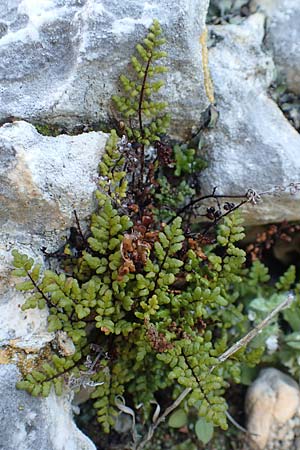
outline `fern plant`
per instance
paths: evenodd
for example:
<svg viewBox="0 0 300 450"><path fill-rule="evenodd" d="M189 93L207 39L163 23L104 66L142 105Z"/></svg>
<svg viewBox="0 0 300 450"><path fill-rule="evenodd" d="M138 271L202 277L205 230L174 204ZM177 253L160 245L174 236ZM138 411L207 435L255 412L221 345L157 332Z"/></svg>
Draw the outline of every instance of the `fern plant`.
<svg viewBox="0 0 300 450"><path fill-rule="evenodd" d="M103 432L109 432L119 414L118 399L122 398L134 408L142 404L141 419L148 419L152 413L152 405L162 393L168 393L170 401L178 396L183 388L191 389L181 408L187 409L193 408L207 423L226 429L226 404L224 393L230 382L239 382L241 368L257 363L265 346L261 342L243 349L222 364L217 364L217 358L248 329L250 323L240 300L252 295L256 282L268 282L266 271L255 264L249 272L244 268L245 252L236 245L244 236L240 218L227 209L223 223L219 225L215 239L203 241L201 233L192 237L189 231L188 215L179 216L177 211L188 212L186 197L193 199L197 192L192 174L203 166L203 161L197 157L197 152L187 146L170 147L162 143L147 153L148 160L145 165L145 152L148 144L158 140L166 130L168 118L162 112L167 104L152 100L151 94L156 94L163 85L161 81L150 81L155 75L166 71L162 66L152 64L166 55L158 49L164 44L159 23L155 20L143 44L137 46L139 57L133 57L131 62L136 76L134 81L125 76L120 78L126 95L113 98L126 122L126 135L121 139L112 131L99 167L99 184L96 194L98 207L91 218L89 235L80 251L61 267L60 273L44 270L29 257L13 250L13 275L23 280L15 286L27 295L22 310L34 308L48 309L48 330L56 334L51 349L44 358L38 357L32 362L33 368L28 371L25 367L17 387L35 395L47 396L53 386L57 395L61 395L64 384L76 390L88 386L94 389L91 394ZM170 193L182 176L186 176L180 202L169 202L168 215L163 215ZM286 289L288 280L280 283Z"/></svg>
<svg viewBox="0 0 300 450"><path fill-rule="evenodd" d="M125 129L129 138L144 145L148 145L152 142L160 139L160 135L166 133L169 124L170 116L164 112L167 106L166 101L153 100L153 94L158 94L159 90L164 86L164 81L159 79L155 80L157 75L165 73L167 69L165 66L157 64L161 59L167 56L166 52L159 49L165 42L165 38L161 37L162 31L158 21L154 20L149 32L142 43L136 46L137 55L131 57L131 69L134 75L130 78L121 74L120 81L124 94L123 96L114 95L112 98L121 116L121 119L126 121Z"/></svg>
<svg viewBox="0 0 300 450"><path fill-rule="evenodd" d="M220 368L210 371L217 358L233 340L230 331L234 329L234 336L245 329L245 318L239 306L235 305L236 298L230 291L240 283L245 257L243 251L236 247L235 243L241 236L240 221L235 216L227 217L218 234L218 241L227 248L224 257L217 256L211 246L204 262L193 248L187 249L184 258L180 257L185 240L179 217L159 231L153 239L148 241L136 238L133 224L128 216L120 215L105 192L98 191L100 209L92 218L91 235L88 241L89 245L77 262L76 278L47 271L39 279L39 267L24 255L14 252L15 276L30 278L16 286L21 291L36 290L23 304L23 309L49 306L49 331L64 331L74 344L74 354L66 357L54 354L49 361L40 361L35 370L24 375L24 379L17 386L35 395L48 395L52 383L59 395L64 380L79 379L77 385L88 370L85 364L91 344L99 346L102 356L98 361L95 373L90 373L90 385L97 385L91 396L95 399L95 407L104 431L108 432L118 413L115 397L131 393L135 405L144 403L144 415L148 416L156 393L167 388L173 388L173 397L178 394L180 386L193 388L185 407L196 406L198 413L212 423L226 429L226 403L223 396L228 379L239 379L239 363L229 360ZM135 242L142 251L134 260L134 252L125 254L127 246L134 248ZM92 322L99 331L94 333L86 333ZM253 361L253 355L248 351L241 359ZM116 184L111 179L113 191ZM148 243L147 247L142 246L143 242Z"/></svg>
<svg viewBox="0 0 300 450"><path fill-rule="evenodd" d="M86 250L78 261L78 273L90 271L88 283L47 271L39 282L39 266L34 266L33 261L14 251L15 276L30 278L16 287L23 291L34 289L35 293L26 300L23 309L50 306L49 331L63 330L74 343L75 350L73 355L66 357L54 353L48 361L39 361L36 369L30 371L17 386L35 395L48 395L53 384L57 395L61 393L65 380L81 379L88 370L84 363L89 352L91 343L99 345L103 356L99 360L96 372L91 374L89 383L96 386L92 394L102 428L108 432L117 415L116 396L131 394L135 404L144 403L146 418L151 409L150 401L155 399L155 393L173 386L173 396L177 396L180 386L193 388L185 407L196 407L199 415L209 422L226 428L226 403L223 396L228 380L239 381L241 364L254 365L261 355L264 343L240 351L239 360L230 360L211 372L217 358L239 335L247 330L249 323L238 300L241 282L244 290L240 298L253 290L258 279L267 282L265 269L257 264L247 273L243 267L245 253L234 245L243 236L240 221L235 215L229 216L218 231L217 242L227 249L223 256L216 255L217 244L208 249L204 260L198 257L196 249L188 249L184 262L176 256L182 249L184 238L179 217L175 219L170 227L166 226L154 243L142 271L123 274L124 264L118 249L124 240L123 229L119 227L118 239L114 233L107 239L108 223L114 219L113 226L118 225L125 220L104 203L103 208L93 219L98 222L98 228L88 240L99 256L93 256ZM96 337L86 332L94 315L93 324L101 330ZM291 282L287 274L276 288L286 289ZM176 286L176 281L181 280L183 270L185 274L183 286ZM107 243L111 254L107 259ZM127 226L132 225L126 217Z"/></svg>

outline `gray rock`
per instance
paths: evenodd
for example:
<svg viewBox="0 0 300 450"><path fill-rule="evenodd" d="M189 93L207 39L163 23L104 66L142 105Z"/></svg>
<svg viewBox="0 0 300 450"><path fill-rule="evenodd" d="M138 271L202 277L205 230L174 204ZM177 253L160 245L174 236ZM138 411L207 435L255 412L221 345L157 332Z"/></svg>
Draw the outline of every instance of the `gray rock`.
<svg viewBox="0 0 300 450"><path fill-rule="evenodd" d="M1 271L0 288L0 348L7 345L14 346L25 349L31 349L36 352L44 345L54 338L53 334L47 332L47 314L46 310L40 311L36 309L29 310L25 313L21 311L21 306L25 300L24 295L14 289L14 285L17 280L11 276L12 267L11 263L12 259L11 252L12 248L17 248L21 251L32 256L37 260L37 254L38 248L35 255L30 246L21 246L11 238L10 242L6 240L8 235L0 235L0 267ZM39 254L39 262L41 262L41 258Z"/></svg>
<svg viewBox="0 0 300 450"><path fill-rule="evenodd" d="M64 244L68 228L75 223L73 211L75 208L82 223L94 208L93 194L97 185L97 167L104 149L107 138L106 134L93 132L75 136L61 135L57 137L46 137L39 134L33 126L25 122L21 121L5 125L0 128L0 191L1 198L0 213L0 334L0 344L13 339L19 340L22 346L42 345L53 338L46 331L46 312L31 310L24 314L18 306L24 302L24 296L13 289L14 281L11 275L11 250L16 247L21 251L41 260L41 247L45 246L50 251L55 250Z"/></svg>
<svg viewBox="0 0 300 450"><path fill-rule="evenodd" d="M245 405L247 416L247 430L251 433L252 443L251 448L265 450L281 449L288 450L296 449L294 442L299 435L299 423L300 393L298 384L289 376L276 369L269 368L261 371L259 376L248 390L246 397Z"/></svg>
<svg viewBox="0 0 300 450"><path fill-rule="evenodd" d="M105 146L107 135L103 133L88 133L77 136L46 137L39 134L33 126L25 122L21 121L5 125L0 128L0 229L0 392L1 396L0 409L0 450L90 450L95 449L94 445L77 429L72 419L71 408L71 397L67 394L59 399L52 393L48 399L36 399L24 392L16 390L15 383L19 376L15 364L18 355L35 354L55 337L53 333L47 332L47 311L32 310L22 311L21 308L26 296L14 289L15 280L12 276L11 251L14 247L43 263L40 248L45 245L50 251L55 250L66 241L60 239L74 222L73 209L76 208L79 218L83 220L94 210L93 193L97 184L97 167ZM58 343L64 354L70 354L72 347L71 343L62 340L63 336L57 335Z"/></svg>
<svg viewBox="0 0 300 450"><path fill-rule="evenodd" d="M251 16L241 25L222 25L209 27L215 38L215 42L209 51L210 63L219 117L216 127L205 133L207 156L210 165L201 176L204 195L211 193L214 187L218 187L217 193L223 194L244 194L250 187L258 192L274 191L274 187L280 185L287 189L279 196L265 195L261 204L243 209L247 225L300 219L299 191L294 195L290 195L290 190L287 186L292 182L300 182L300 135L288 122L276 104L268 97L267 90L274 77L274 66L271 56L263 52L262 47L264 35L264 16L259 13Z"/></svg>
<svg viewBox="0 0 300 450"><path fill-rule="evenodd" d="M267 18L266 27L266 37L265 42L267 47L271 49L274 57L274 61L278 70L279 81L284 82L290 90L297 94L300 94L300 28L299 24L300 6L299 0L252 0L251 5L253 10L257 8L265 13Z"/></svg>
<svg viewBox="0 0 300 450"><path fill-rule="evenodd" d="M79 217L84 218L91 210L93 192L96 188L97 172L97 166L103 152L107 138L107 134L94 132L73 136L62 135L55 137L49 137L39 134L33 126L22 121L6 124L0 128L0 193L1 197L0 216L1 233L7 232L11 235L13 230L33 234L43 235L51 230L64 230L71 224L74 209L78 210Z"/></svg>
<svg viewBox="0 0 300 450"><path fill-rule="evenodd" d="M210 3L210 10L215 13L216 13L221 17L225 16L227 18L232 14L238 14L240 11L241 7L245 5L246 4L246 0L211 0Z"/></svg>
<svg viewBox="0 0 300 450"><path fill-rule="evenodd" d="M126 73L129 59L136 45L145 35L147 29L155 18L159 19L168 42L165 49L169 52L168 64L167 87L163 94L169 102L173 118L172 132L184 138L193 126L197 127L201 116L208 104L204 91L199 38L204 28L207 8L210 0L179 1L166 0L162 2L157 0L146 1L132 0L121 1L115 0L52 0L45 2L33 2L29 0L2 0L0 4L0 15L3 24L0 28L0 88L0 120L9 116L13 116L31 121L44 121L71 127L81 124L107 121L111 107L110 96L117 92L118 77L122 72Z"/></svg>
<svg viewBox="0 0 300 450"><path fill-rule="evenodd" d="M82 433L77 428L72 419L72 415L70 401L66 395L63 397L58 397L52 392L48 398L44 399L32 397L23 391L19 391L15 389L15 384L19 377L18 371L12 363L5 365L0 365L0 393L1 397L0 408L0 450L95 450L94 444Z"/></svg>

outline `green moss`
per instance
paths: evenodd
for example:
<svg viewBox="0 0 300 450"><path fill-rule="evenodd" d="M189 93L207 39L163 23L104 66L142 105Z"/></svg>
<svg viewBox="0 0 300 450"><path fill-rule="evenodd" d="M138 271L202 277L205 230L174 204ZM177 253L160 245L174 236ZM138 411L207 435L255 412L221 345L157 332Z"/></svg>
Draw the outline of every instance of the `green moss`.
<svg viewBox="0 0 300 450"><path fill-rule="evenodd" d="M111 124L103 121L99 121L95 122L90 122L86 124L83 124L72 127L67 127L58 123L56 124L51 124L36 122L38 123L33 123L38 132L44 136L52 137L56 137L62 134L72 135L79 135L83 133L95 131L96 132L101 131L107 133L109 133L111 129Z"/></svg>
<svg viewBox="0 0 300 450"><path fill-rule="evenodd" d="M49 136L56 137L61 134L64 134L64 132L62 128L58 126L54 125L47 124L43 123L35 123L34 125L37 131L44 136Z"/></svg>

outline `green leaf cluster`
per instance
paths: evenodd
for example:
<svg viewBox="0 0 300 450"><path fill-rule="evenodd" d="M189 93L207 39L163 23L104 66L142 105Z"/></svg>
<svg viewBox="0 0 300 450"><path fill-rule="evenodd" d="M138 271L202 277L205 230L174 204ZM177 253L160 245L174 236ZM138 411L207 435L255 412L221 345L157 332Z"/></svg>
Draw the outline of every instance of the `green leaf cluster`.
<svg viewBox="0 0 300 450"><path fill-rule="evenodd" d="M64 375L72 371L73 376L80 377L80 372L77 363L82 359L82 353L78 350L70 357L61 357L54 353L49 361L41 361L38 367L25 374L23 379L17 382L16 387L26 391L34 396L40 396L47 397L50 393L51 389L54 388L56 395L60 396L63 392L65 383L65 379Z"/></svg>
<svg viewBox="0 0 300 450"><path fill-rule="evenodd" d="M270 364L283 365L294 377L299 377L300 373L299 365L300 351L300 284L296 282L296 268L292 264L279 279L276 283L270 283L270 276L267 268L261 262L257 261L253 265L249 272L248 277L243 284L242 293L247 304L248 315L254 325L260 321L266 316L279 304L286 298L290 291L294 291L295 299L289 308L284 310L272 320L272 322L255 338L254 345L266 347L266 353L262 359Z"/></svg>
<svg viewBox="0 0 300 450"><path fill-rule="evenodd" d="M120 202L126 195L127 186L126 173L124 170L125 157L120 150L119 145L119 139L115 130L111 130L110 135L106 143L105 152L99 165L99 173L100 177L99 184L99 189L96 194L100 207L106 200L108 196L111 201Z"/></svg>
<svg viewBox="0 0 300 450"><path fill-rule="evenodd" d="M167 102L158 100L158 93L164 85L163 81L159 79L157 81L156 76L166 72L167 68L157 62L168 55L159 48L165 43L165 39L161 37L162 31L158 21L154 20L143 43L136 46L137 55L131 57L131 68L133 75L131 78L121 74L120 81L124 95L120 96L114 95L112 98L116 107L122 118L122 120L126 120L126 131L128 138L145 145L160 139L160 135L165 134L170 120L169 115L164 112L167 106Z"/></svg>
<svg viewBox="0 0 300 450"><path fill-rule="evenodd" d="M168 387L173 389L173 395L178 394L180 387L192 389L187 401L187 407L196 407L199 415L211 423L226 428L226 403L223 396L227 383L227 379L239 377L239 366L237 362L228 361L220 368L210 371L217 358L242 330L245 319L233 293L233 286L239 284L243 273L244 253L235 246L235 241L243 235L239 219L235 216L228 217L220 228L217 240L228 247L223 257L215 255L213 245L208 251L208 260L204 263L192 249L188 250L184 261L178 256L182 250L185 239L179 216L160 231L147 260L142 270L121 276L119 270L123 263L121 249L124 233L129 232L132 224L128 216L119 214L118 210L112 206L112 202L107 196L91 220L91 235L88 239L89 247L78 260L76 278L46 270L40 275L40 265L34 265L33 260L14 251L14 275L26 279L17 285L18 290L34 291L26 300L22 309L49 306L48 325L50 332L64 331L75 345L75 354L69 357L53 356L51 362L43 363L38 372L30 372L17 386L33 393L45 395L49 392L50 381L59 386L63 379L72 376L80 377L83 354L87 354L89 343L94 342L101 346L103 354L113 355L109 359L101 358L99 370L90 377L92 381L99 384L93 393L99 421L107 433L114 422L117 412L115 401L116 396L131 393L135 404L145 403L145 416L151 411L150 401L155 399L155 393ZM184 288L176 289L176 283L181 277ZM92 322L95 332L87 332Z"/></svg>
<svg viewBox="0 0 300 450"><path fill-rule="evenodd" d="M168 165L168 169L165 171L161 167L158 179L158 187L153 194L159 206L155 212L160 221L167 221L177 216L177 211L186 206L199 192L198 183L198 179L200 171L207 167L207 163L200 155L200 149L189 148L188 144L175 144L172 150L174 161ZM171 168L172 177L168 176Z"/></svg>
<svg viewBox="0 0 300 450"><path fill-rule="evenodd" d="M190 175L194 173L198 173L202 170L207 167L207 163L201 158L197 154L197 150L193 148L189 148L188 145L184 144L182 145L176 144L173 149L174 153L175 163L175 173L174 171L175 176L179 177L186 174Z"/></svg>

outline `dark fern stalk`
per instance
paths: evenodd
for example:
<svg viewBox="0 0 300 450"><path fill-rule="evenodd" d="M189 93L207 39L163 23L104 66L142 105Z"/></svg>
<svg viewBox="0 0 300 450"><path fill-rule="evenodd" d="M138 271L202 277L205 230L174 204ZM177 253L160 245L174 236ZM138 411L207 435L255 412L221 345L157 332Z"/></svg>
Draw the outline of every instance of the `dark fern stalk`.
<svg viewBox="0 0 300 450"><path fill-rule="evenodd" d="M133 141L139 144L140 174L140 184L143 185L143 179L145 159L145 147L156 141L160 141L160 136L166 132L169 122L169 116L164 111L168 103L161 101L156 101L152 99L164 85L163 80L149 81L155 76L163 73L167 70L165 66L154 64L161 59L167 56L166 52L159 49L165 43L165 39L161 37L162 30L158 21L154 20L148 34L142 44L137 44L136 49L139 55L131 57L131 65L133 73L132 80L122 74L120 80L124 96L112 96L115 106L123 120L128 121L125 125L125 129L128 139Z"/></svg>
<svg viewBox="0 0 300 450"><path fill-rule="evenodd" d="M125 129L129 139L144 145L149 145L150 143L160 139L160 135L166 132L169 121L169 116L163 112L167 106L167 102L160 102L152 100L152 96L158 92L164 85L163 80L151 81L148 80L167 71L166 67L154 63L167 56L166 52L159 49L166 41L161 36L162 31L158 21L154 20L148 34L142 44L138 44L136 48L138 56L132 56L131 61L131 65L134 75L131 79L122 74L120 80L124 94L123 96L113 96L112 98L115 105L123 120L128 121L125 125Z"/></svg>

